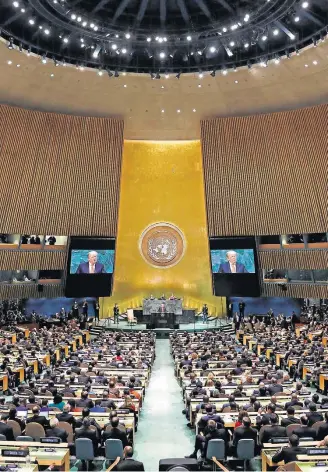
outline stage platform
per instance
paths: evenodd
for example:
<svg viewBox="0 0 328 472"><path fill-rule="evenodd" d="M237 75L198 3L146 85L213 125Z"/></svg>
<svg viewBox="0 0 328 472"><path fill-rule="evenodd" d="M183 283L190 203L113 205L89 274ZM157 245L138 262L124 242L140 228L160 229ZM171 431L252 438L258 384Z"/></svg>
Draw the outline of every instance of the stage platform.
<svg viewBox="0 0 328 472"><path fill-rule="evenodd" d="M121 320L118 324L113 322L112 319L101 319L98 324L93 325L90 331L92 334L97 335L103 330L142 331L151 331L155 332L157 337L168 337L171 332L175 331L174 329L166 328L155 328L151 330L147 330L146 324L140 323L129 324L126 320ZM207 330L223 330L224 332L235 333L232 327L232 323L224 319L216 319L214 320L210 320L206 323L204 323L200 320L194 323L189 323L181 324L177 331L196 332Z"/></svg>

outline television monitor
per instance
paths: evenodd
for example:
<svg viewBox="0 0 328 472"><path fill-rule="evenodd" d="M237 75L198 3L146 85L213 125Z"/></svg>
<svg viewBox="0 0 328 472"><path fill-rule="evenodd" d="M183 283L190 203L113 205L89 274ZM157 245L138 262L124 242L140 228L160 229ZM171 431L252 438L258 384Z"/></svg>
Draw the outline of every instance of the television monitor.
<svg viewBox="0 0 328 472"><path fill-rule="evenodd" d="M210 239L210 251L214 294L218 296L251 296L255 297L260 295L260 288L259 284L257 255L255 237L219 237Z"/></svg>
<svg viewBox="0 0 328 472"><path fill-rule="evenodd" d="M111 294L113 276L115 259L115 239L111 238L95 237L70 237L67 267L67 273L65 293L65 297L93 297L110 296Z"/></svg>

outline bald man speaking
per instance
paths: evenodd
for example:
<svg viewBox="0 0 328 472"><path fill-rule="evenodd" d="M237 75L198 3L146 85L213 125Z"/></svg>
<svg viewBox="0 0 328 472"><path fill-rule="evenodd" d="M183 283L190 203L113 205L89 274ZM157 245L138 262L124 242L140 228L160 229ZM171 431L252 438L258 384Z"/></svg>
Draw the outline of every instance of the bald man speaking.
<svg viewBox="0 0 328 472"><path fill-rule="evenodd" d="M226 256L227 262L220 264L218 272L221 273L248 273L248 272L245 267L244 264L240 263L237 262L237 253L234 251L227 251Z"/></svg>
<svg viewBox="0 0 328 472"><path fill-rule="evenodd" d="M76 274L96 274L105 273L104 265L98 262L97 261L98 257L98 253L95 251L90 251L88 254L88 260L89 261L80 263L77 269Z"/></svg>

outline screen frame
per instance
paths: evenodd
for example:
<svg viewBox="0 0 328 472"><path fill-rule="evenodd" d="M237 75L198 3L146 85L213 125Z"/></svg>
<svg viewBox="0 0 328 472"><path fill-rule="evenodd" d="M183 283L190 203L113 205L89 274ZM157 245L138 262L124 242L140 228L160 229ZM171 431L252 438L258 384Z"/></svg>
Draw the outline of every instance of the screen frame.
<svg viewBox="0 0 328 472"><path fill-rule="evenodd" d="M224 237L221 236L217 237L213 237L209 239L209 252L212 276L212 280L213 292L215 296L236 297L259 297L260 295L259 269L257 247L255 236L228 236ZM230 274L214 273L212 269L212 263L211 250L228 250L249 249L253 250L255 273L247 273L249 274L240 273Z"/></svg>
<svg viewBox="0 0 328 472"><path fill-rule="evenodd" d="M111 296L115 271L116 253L116 239L112 237L96 236L71 236L68 241L68 254L66 268L66 273L65 296L69 298L98 297L106 297ZM70 272L72 255L72 250L98 250L114 250L113 273L89 274L71 274Z"/></svg>

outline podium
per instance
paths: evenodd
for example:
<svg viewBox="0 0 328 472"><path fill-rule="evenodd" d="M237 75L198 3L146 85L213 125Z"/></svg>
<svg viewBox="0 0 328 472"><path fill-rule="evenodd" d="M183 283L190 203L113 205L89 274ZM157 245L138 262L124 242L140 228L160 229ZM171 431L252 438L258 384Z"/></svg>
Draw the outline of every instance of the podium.
<svg viewBox="0 0 328 472"><path fill-rule="evenodd" d="M150 315L150 319L149 321L153 328L167 328L174 329L176 322L176 317L174 313L153 313Z"/></svg>
<svg viewBox="0 0 328 472"><path fill-rule="evenodd" d="M180 320L182 316L182 300L180 299L167 300L155 299L145 299L143 303L143 316L148 328L152 329L157 328L165 328L174 329L178 325ZM161 312L161 306L165 304L165 312Z"/></svg>

